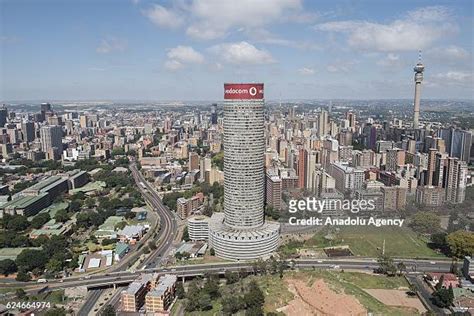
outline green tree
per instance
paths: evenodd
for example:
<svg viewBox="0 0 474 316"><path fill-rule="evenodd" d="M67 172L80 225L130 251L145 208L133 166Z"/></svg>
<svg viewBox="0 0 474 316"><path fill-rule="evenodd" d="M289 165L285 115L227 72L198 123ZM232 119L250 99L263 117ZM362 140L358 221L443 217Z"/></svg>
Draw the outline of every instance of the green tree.
<svg viewBox="0 0 474 316"><path fill-rule="evenodd" d="M378 262L379 266L376 270L376 272L389 275L395 275L397 270L397 268L392 258L387 255L382 255L378 258Z"/></svg>
<svg viewBox="0 0 474 316"><path fill-rule="evenodd" d="M186 226L183 231L183 240L187 242L188 241L190 240L189 236L188 227Z"/></svg>
<svg viewBox="0 0 474 316"><path fill-rule="evenodd" d="M29 249L25 249L18 255L15 261L16 265L18 266L19 270L27 271L31 271L36 268L43 269L48 260L48 257L45 251L41 250Z"/></svg>
<svg viewBox="0 0 474 316"><path fill-rule="evenodd" d="M21 288L19 288L15 290L15 295L18 299L23 300L27 298L26 292Z"/></svg>
<svg viewBox="0 0 474 316"><path fill-rule="evenodd" d="M231 293L222 297L222 312L226 315L231 315L235 314L240 310L244 308L244 305L240 296L237 296L233 293Z"/></svg>
<svg viewBox="0 0 474 316"><path fill-rule="evenodd" d="M457 231L449 234L446 238L447 243L453 256L460 258L462 258L465 256L472 255L474 252L474 233L462 230Z"/></svg>
<svg viewBox="0 0 474 316"><path fill-rule="evenodd" d="M178 282L176 285L176 295L178 299L182 299L185 298L185 292L184 287L182 282Z"/></svg>
<svg viewBox="0 0 474 316"><path fill-rule="evenodd" d="M238 282L239 280L239 274L235 272L229 271L231 270L226 270L224 275L227 284L233 284Z"/></svg>
<svg viewBox="0 0 474 316"><path fill-rule="evenodd" d="M204 284L203 291L210 296L211 300L214 300L220 296L219 287L219 277L216 275L211 274L207 273L206 276L206 280Z"/></svg>
<svg viewBox="0 0 474 316"><path fill-rule="evenodd" d="M0 261L0 274L7 276L12 273L15 273L17 270L17 266L13 260L9 259L5 259Z"/></svg>
<svg viewBox="0 0 474 316"><path fill-rule="evenodd" d="M256 312L259 315L264 315L263 314L263 307L265 300L264 294L260 288L255 280L252 280L249 284L247 293L244 294L244 301L248 310L252 310L252 312ZM260 310L262 313L260 314L259 313Z"/></svg>
<svg viewBox="0 0 474 316"><path fill-rule="evenodd" d="M439 216L431 212L427 212L423 211L424 212L419 212L414 215L411 219L410 226L413 230L421 234L432 234L440 231L441 227L440 224L441 220Z"/></svg>
<svg viewBox="0 0 474 316"><path fill-rule="evenodd" d="M37 215L36 215L31 222L31 226L36 229L38 229L40 228L51 219L49 214L47 213L41 213Z"/></svg>
<svg viewBox="0 0 474 316"><path fill-rule="evenodd" d="M26 217L21 215L13 215L6 225L6 228L13 231L20 232L25 230L29 227L29 223Z"/></svg>
<svg viewBox="0 0 474 316"><path fill-rule="evenodd" d="M21 282L27 282L31 280L31 276L27 273L23 271L19 271L16 276L15 280Z"/></svg>
<svg viewBox="0 0 474 316"><path fill-rule="evenodd" d="M62 209L63 210L60 210L56 213L54 219L55 217L56 222L64 223L68 221L70 218L70 216L66 210Z"/></svg>

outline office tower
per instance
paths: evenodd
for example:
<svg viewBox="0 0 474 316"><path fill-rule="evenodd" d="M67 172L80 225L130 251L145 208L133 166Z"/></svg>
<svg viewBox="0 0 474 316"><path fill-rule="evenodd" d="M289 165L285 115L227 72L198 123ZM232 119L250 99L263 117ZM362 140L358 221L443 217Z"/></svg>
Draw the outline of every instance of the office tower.
<svg viewBox="0 0 474 316"><path fill-rule="evenodd" d="M332 163L329 169L329 174L334 178L335 182L335 188L339 191L345 194L350 194L354 191L361 188L365 180L365 175L364 170L351 167L347 164L339 162L334 162L336 163Z"/></svg>
<svg viewBox="0 0 474 316"><path fill-rule="evenodd" d="M7 122L8 112L7 108L5 104L3 104L3 105L0 109L0 128L3 128Z"/></svg>
<svg viewBox="0 0 474 316"><path fill-rule="evenodd" d="M446 198L446 202L457 203L462 203L465 198L465 191L467 179L467 163L455 157L449 157L447 167L447 177L445 178Z"/></svg>
<svg viewBox="0 0 474 316"><path fill-rule="evenodd" d="M264 155L265 149L263 103L263 84L224 84L224 213L214 213L210 224L209 238L210 244L218 257L234 260L250 260L268 256L278 248L280 224L264 221Z"/></svg>
<svg viewBox="0 0 474 316"><path fill-rule="evenodd" d="M23 137L23 141L27 142L31 142L32 141L36 138L35 131L35 127L33 122L32 122L26 121L28 122L22 122L21 126L21 130Z"/></svg>
<svg viewBox="0 0 474 316"><path fill-rule="evenodd" d="M306 180L307 173L306 172L308 156L308 153L306 149L301 148L299 151L298 158L298 164L297 168L298 174L298 187L303 189L305 188Z"/></svg>
<svg viewBox="0 0 474 316"><path fill-rule="evenodd" d="M211 114L211 124L216 125L218 122L217 108L217 104L215 102L213 105L212 103Z"/></svg>
<svg viewBox="0 0 474 316"><path fill-rule="evenodd" d="M433 177L433 186L443 187L445 181L446 167L447 169L448 159L449 157L447 153L443 153L438 152L436 155L435 169Z"/></svg>
<svg viewBox="0 0 474 316"><path fill-rule="evenodd" d="M318 117L318 135L321 137L327 135L329 132L329 119L328 112L325 110L321 110L321 111Z"/></svg>
<svg viewBox="0 0 474 316"><path fill-rule="evenodd" d="M426 185L430 185L429 186L433 185L433 180L436 167L436 156L437 152L438 152L436 148L430 148L429 151L428 155L427 172L427 176Z"/></svg>
<svg viewBox="0 0 474 316"><path fill-rule="evenodd" d="M56 150L60 152L62 151L62 128L59 126L44 126L40 129L41 147L43 152L48 153L52 149Z"/></svg>
<svg viewBox="0 0 474 316"><path fill-rule="evenodd" d="M200 159L200 182L203 182L207 180L205 179L209 179L209 174L211 170L212 164L211 158L207 157L205 157Z"/></svg>
<svg viewBox="0 0 474 316"><path fill-rule="evenodd" d="M315 196L316 197L321 197L322 193L329 192L336 189L336 182L334 178L330 175L323 169L319 168L319 169L315 170L312 175L314 186L313 184L312 192Z"/></svg>
<svg viewBox="0 0 474 316"><path fill-rule="evenodd" d="M40 113L40 121L45 121L46 119L47 114L49 115L52 111L51 104L49 103L43 103L41 104Z"/></svg>
<svg viewBox="0 0 474 316"><path fill-rule="evenodd" d="M88 117L85 115L80 115L80 119L79 117L80 123L80 127L83 128L87 128L88 126Z"/></svg>
<svg viewBox="0 0 474 316"><path fill-rule="evenodd" d="M424 66L421 61L421 53L420 56L419 60L417 64L414 68L415 76L414 75L415 86L414 107L413 128L418 130L419 126L419 118L420 106L421 88L421 84L423 80L423 72L425 67Z"/></svg>
<svg viewBox="0 0 474 316"><path fill-rule="evenodd" d="M451 127L447 128L438 130L438 136L443 140L444 140L446 151L451 157L457 157L462 161L469 162L470 152L471 150L473 137L472 136L472 132Z"/></svg>
<svg viewBox="0 0 474 316"><path fill-rule="evenodd" d="M305 188L309 190L311 190L312 189L314 184L312 175L316 169L316 167L320 165L320 152L318 151L312 150L308 153L307 157L306 172L306 177Z"/></svg>
<svg viewBox="0 0 474 316"><path fill-rule="evenodd" d="M355 130L356 120L356 114L352 112L346 112L346 119L348 120L349 124L349 129L353 132Z"/></svg>

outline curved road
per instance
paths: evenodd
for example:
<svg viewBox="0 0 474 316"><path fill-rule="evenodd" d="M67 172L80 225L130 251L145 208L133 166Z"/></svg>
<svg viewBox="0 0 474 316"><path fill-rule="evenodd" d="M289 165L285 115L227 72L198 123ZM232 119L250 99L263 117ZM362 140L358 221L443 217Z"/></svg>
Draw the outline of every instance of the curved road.
<svg viewBox="0 0 474 316"><path fill-rule="evenodd" d="M159 266L161 260L168 252L177 233L177 225L175 216L162 202L154 188L149 184L141 173L137 168L135 162L132 162L129 167L139 190L145 199L153 208L157 212L160 219L159 227L159 231L156 237L157 248L149 254L142 264L142 268L155 268ZM87 316L93 308L96 302L102 293L103 290L100 289L90 292L86 301L78 313L79 316ZM116 269L117 272L125 270L126 266ZM86 283L90 282L90 279L86 279Z"/></svg>

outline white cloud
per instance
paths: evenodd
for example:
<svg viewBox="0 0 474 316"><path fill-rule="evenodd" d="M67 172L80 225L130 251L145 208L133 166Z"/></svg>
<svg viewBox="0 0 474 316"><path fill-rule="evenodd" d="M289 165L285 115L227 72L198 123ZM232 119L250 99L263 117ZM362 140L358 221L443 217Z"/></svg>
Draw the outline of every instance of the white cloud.
<svg viewBox="0 0 474 316"><path fill-rule="evenodd" d="M117 38L109 38L107 39L102 39L100 44L99 45L96 49L97 54L98 53L105 54L110 53L116 51L124 51L127 47L127 41L123 39Z"/></svg>
<svg viewBox="0 0 474 316"><path fill-rule="evenodd" d="M434 7L428 7L419 9L408 14L404 18L399 19L387 24L376 23L365 21L343 21L329 22L316 25L314 29L320 31L336 32L346 34L348 43L352 47L360 50L389 52L400 51L408 51L422 49L429 47L435 42L450 33L454 32L457 28L451 22L451 17L448 10L443 7L438 6Z"/></svg>
<svg viewBox="0 0 474 316"><path fill-rule="evenodd" d="M169 50L167 54L168 60L164 64L165 69L173 71L179 70L184 68L188 65L193 65L202 64L204 61L204 56L189 46L182 46L180 45Z"/></svg>
<svg viewBox="0 0 474 316"><path fill-rule="evenodd" d="M429 7L420 8L408 13L408 17L414 20L421 21L444 21L451 17L451 11L447 7L441 6L427 6Z"/></svg>
<svg viewBox="0 0 474 316"><path fill-rule="evenodd" d="M357 62L358 61L337 61L328 65L327 64L326 70L329 72L333 73L342 72L346 73L350 71Z"/></svg>
<svg viewBox="0 0 474 316"><path fill-rule="evenodd" d="M142 12L152 23L160 27L171 28L177 28L181 26L184 22L183 15L170 9L168 9L160 5L155 4L149 9Z"/></svg>
<svg viewBox="0 0 474 316"><path fill-rule="evenodd" d="M445 73L439 73L434 76L434 78L441 80L448 84L453 83L466 83L471 82L473 78L472 73L460 71L449 71Z"/></svg>
<svg viewBox="0 0 474 316"><path fill-rule="evenodd" d="M285 39L280 37L265 29L261 28L251 30L247 30L246 33L253 42L267 44L271 45L275 45L295 48L307 51L313 50L320 50L320 46L313 42L309 41L298 41Z"/></svg>
<svg viewBox="0 0 474 316"><path fill-rule="evenodd" d="M218 55L220 59L228 63L245 65L246 64L268 64L275 63L275 60L270 53L265 50L257 48L248 42L243 41L236 43L228 43L216 45L210 48L211 51Z"/></svg>
<svg viewBox="0 0 474 316"><path fill-rule="evenodd" d="M164 67L169 70L174 71L179 70L184 68L184 65L180 62L176 60L168 60L164 63Z"/></svg>
<svg viewBox="0 0 474 316"><path fill-rule="evenodd" d="M250 29L257 28L276 21L284 15L294 10L299 11L302 7L301 0L261 0L257 1L251 0L241 0L237 3L233 1L213 0L195 0L189 5L188 9L194 21L187 29L187 34L193 38L202 39L214 39L222 37L231 29L242 27Z"/></svg>
<svg viewBox="0 0 474 316"><path fill-rule="evenodd" d="M181 46L181 45L174 48L170 49L167 55L169 59L176 60L183 63L195 64L199 64L204 62L204 58L203 55L198 52L191 47L189 46Z"/></svg>
<svg viewBox="0 0 474 316"><path fill-rule="evenodd" d="M402 64L401 60L399 55L393 53L389 53L383 58L377 61L376 64L380 66L387 67L394 67L401 66Z"/></svg>
<svg viewBox="0 0 474 316"><path fill-rule="evenodd" d="M427 55L430 56L434 57L438 59L449 60L464 60L468 58L470 54L469 53L469 52L462 48L454 45L449 45L451 46L443 47L436 47L426 52Z"/></svg>
<svg viewBox="0 0 474 316"><path fill-rule="evenodd" d="M299 69L298 68L298 73L302 75L313 75L315 74L315 70L312 68L307 67L303 67Z"/></svg>

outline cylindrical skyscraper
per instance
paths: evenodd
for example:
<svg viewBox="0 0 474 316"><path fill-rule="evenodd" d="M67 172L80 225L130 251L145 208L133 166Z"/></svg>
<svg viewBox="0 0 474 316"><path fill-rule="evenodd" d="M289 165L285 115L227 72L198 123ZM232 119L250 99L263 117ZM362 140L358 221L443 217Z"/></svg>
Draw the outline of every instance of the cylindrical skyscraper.
<svg viewBox="0 0 474 316"><path fill-rule="evenodd" d="M415 76L414 75L415 86L414 107L413 128L418 130L419 126L419 117L420 107L421 87L421 83L423 80L423 76L424 66L421 61L421 57L419 61L417 64L414 68Z"/></svg>
<svg viewBox="0 0 474 316"><path fill-rule="evenodd" d="M214 249L217 256L228 259L241 260L248 260L263 257L275 251L278 245L279 237L279 223L264 222L264 153L265 149L264 128L264 113L263 84L224 84L224 213L214 213L210 223L209 238L210 247Z"/></svg>
<svg viewBox="0 0 474 316"><path fill-rule="evenodd" d="M264 205L264 159L265 143L264 139L263 90L263 84L256 85L239 85L237 89L230 85L225 85L225 91L237 91L244 88L254 92L256 97L258 93L260 98L250 99L251 95L245 96L238 93L232 94L227 92L224 104L224 204L225 221L227 225L236 228L251 228L263 225Z"/></svg>

